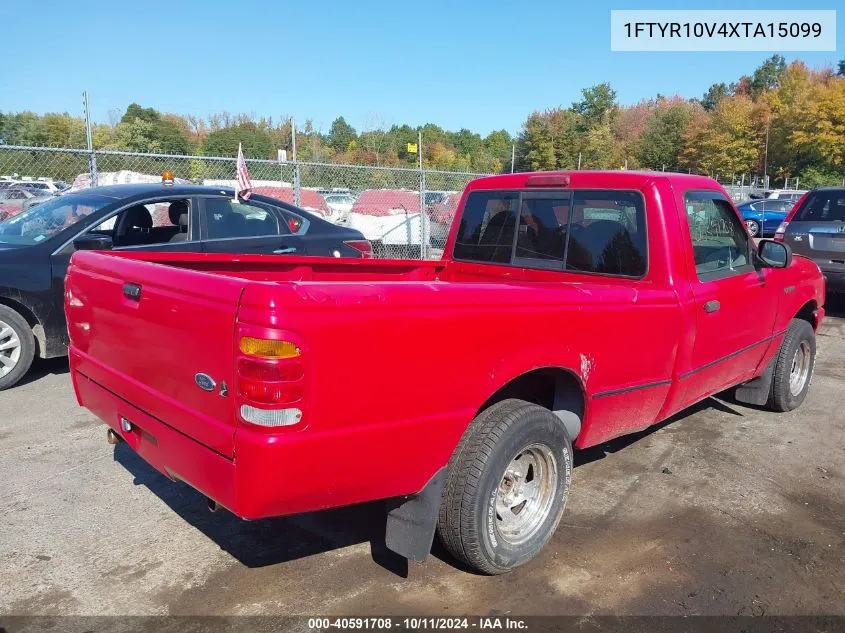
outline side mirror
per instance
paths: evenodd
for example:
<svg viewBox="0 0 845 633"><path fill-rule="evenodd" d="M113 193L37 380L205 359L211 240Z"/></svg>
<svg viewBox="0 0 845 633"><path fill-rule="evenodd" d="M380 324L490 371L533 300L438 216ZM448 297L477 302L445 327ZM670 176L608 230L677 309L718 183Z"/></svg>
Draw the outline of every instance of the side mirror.
<svg viewBox="0 0 845 633"><path fill-rule="evenodd" d="M93 233L81 236L74 240L74 247L76 251L85 250L111 250L113 246L113 242L111 237L107 235Z"/></svg>
<svg viewBox="0 0 845 633"><path fill-rule="evenodd" d="M790 247L784 243L766 239L760 241L758 248L758 254L761 260L767 265L774 268L786 268L791 264L792 258L792 252Z"/></svg>

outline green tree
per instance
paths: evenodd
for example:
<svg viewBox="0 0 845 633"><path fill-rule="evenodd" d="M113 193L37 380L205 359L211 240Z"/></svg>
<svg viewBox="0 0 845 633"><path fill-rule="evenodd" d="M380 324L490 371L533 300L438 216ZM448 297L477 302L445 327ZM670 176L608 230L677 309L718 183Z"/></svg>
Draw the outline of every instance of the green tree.
<svg viewBox="0 0 845 633"><path fill-rule="evenodd" d="M273 144L269 133L265 130L259 129L255 123L248 122L233 126L220 129L209 133L204 140L202 148L203 154L209 156L236 156L239 143L242 143L244 157L262 159L275 158Z"/></svg>
<svg viewBox="0 0 845 633"><path fill-rule="evenodd" d="M845 58L844 58L838 62L837 75L841 77L845 76Z"/></svg>
<svg viewBox="0 0 845 633"><path fill-rule="evenodd" d="M787 67L784 58L777 53L768 58L755 70L750 79L751 96L755 98L764 91L773 89L777 87Z"/></svg>
<svg viewBox="0 0 845 633"><path fill-rule="evenodd" d="M702 107L708 111L714 111L721 99L732 94L731 88L724 82L712 84L701 100Z"/></svg>
<svg viewBox="0 0 845 633"><path fill-rule="evenodd" d="M612 120L618 108L616 92L612 89L609 83L605 82L582 90L582 100L573 103L572 110L581 116L583 128L588 129L595 125Z"/></svg>
<svg viewBox="0 0 845 633"><path fill-rule="evenodd" d="M357 140L358 136L356 130L344 120L342 116L335 119L332 124L327 139L327 144L337 152L345 152L353 141Z"/></svg>
<svg viewBox="0 0 845 633"><path fill-rule="evenodd" d="M692 114L692 108L689 104L677 103L667 107L656 108L647 120L641 137L637 157L641 165L653 169L661 169L665 166L669 170L676 171L679 167L679 158L684 146L684 132Z"/></svg>
<svg viewBox="0 0 845 633"><path fill-rule="evenodd" d="M186 134L171 120L166 119L157 111L152 108L144 108L136 103L131 103L128 107L117 126L119 139L126 144L126 148L132 151L145 152L156 152L180 154L187 154L189 149L189 140Z"/></svg>
<svg viewBox="0 0 845 633"><path fill-rule="evenodd" d="M511 157L514 141L509 132L505 130L500 130L489 133L484 139L483 144L485 149L494 159L500 163L505 171L510 171ZM474 168L487 172L479 167Z"/></svg>
<svg viewBox="0 0 845 633"><path fill-rule="evenodd" d="M530 115L524 125L518 140L519 170L538 171L555 169L557 165L554 143L550 127L542 114L535 112Z"/></svg>

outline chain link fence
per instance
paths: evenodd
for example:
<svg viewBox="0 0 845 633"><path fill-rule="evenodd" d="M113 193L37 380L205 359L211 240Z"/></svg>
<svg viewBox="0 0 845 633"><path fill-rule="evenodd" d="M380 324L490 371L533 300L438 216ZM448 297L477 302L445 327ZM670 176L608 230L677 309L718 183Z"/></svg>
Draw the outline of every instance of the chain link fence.
<svg viewBox="0 0 845 633"><path fill-rule="evenodd" d="M313 212L336 224L360 230L373 244L376 257L395 258L437 258L441 256L461 192L469 181L486 174L338 164L246 159L255 192L273 197ZM234 186L236 158L230 157L188 156L114 151L0 145L0 179L29 180L69 185L72 191L92 186L138 182L160 182L163 171L171 171L177 181L223 186ZM95 159L96 175L88 168L92 154Z"/></svg>

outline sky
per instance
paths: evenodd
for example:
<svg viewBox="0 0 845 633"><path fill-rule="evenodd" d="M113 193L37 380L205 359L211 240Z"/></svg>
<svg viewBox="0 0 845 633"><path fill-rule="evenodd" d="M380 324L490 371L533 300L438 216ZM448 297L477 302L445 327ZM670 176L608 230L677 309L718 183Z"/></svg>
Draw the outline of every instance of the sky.
<svg viewBox="0 0 845 633"><path fill-rule="evenodd" d="M454 130L468 128L483 135L500 128L516 134L531 111L572 104L584 88L607 80L617 92L620 103L629 104L660 94L699 98L713 82L730 82L752 72L771 52L676 53L610 52L610 9L632 8L626 2L539 0L501 3L453 0L326 2L318 1L191 0L162 2L0 0L3 18L0 63L0 111L82 112L82 90L88 90L93 121L104 122L133 102L162 111L201 116L220 111L296 119L298 127L310 118L316 130L327 132L333 120L341 115L358 130L404 123L419 125L429 122ZM718 1L699 5L654 1L633 8L795 9L800 5L780 0ZM837 52L784 53L787 62L798 58L813 66L833 65L845 56L845 9L837 13ZM811 9L836 9L840 1L814 0Z"/></svg>

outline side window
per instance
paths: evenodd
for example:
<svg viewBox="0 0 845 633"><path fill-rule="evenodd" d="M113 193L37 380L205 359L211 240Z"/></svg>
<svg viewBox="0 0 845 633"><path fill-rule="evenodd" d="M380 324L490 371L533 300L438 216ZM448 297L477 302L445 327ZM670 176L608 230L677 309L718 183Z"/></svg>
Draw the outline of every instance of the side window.
<svg viewBox="0 0 845 633"><path fill-rule="evenodd" d="M190 220L189 200L174 200L144 204L138 204L127 208L90 229L89 233L99 233L111 236L115 248L138 246L146 246L187 240Z"/></svg>
<svg viewBox="0 0 845 633"><path fill-rule="evenodd" d="M576 191L573 198L571 223L566 254L566 269L570 270L636 277L644 276L647 268L647 245L644 202L640 193L620 191Z"/></svg>
<svg viewBox="0 0 845 633"><path fill-rule="evenodd" d="M468 195L460 222L453 253L455 259L483 262L500 263L510 263L514 239L517 209L519 202L519 192L494 191L490 192L478 191Z"/></svg>
<svg viewBox="0 0 845 633"><path fill-rule="evenodd" d="M731 275L750 265L750 255L748 235L740 223L729 202L718 193L710 192L686 192L685 197L685 205L692 243L697 276L703 281Z"/></svg>
<svg viewBox="0 0 845 633"><path fill-rule="evenodd" d="M286 234L290 232L285 225L279 223L277 215L270 210L256 204L245 202L233 203L229 198L205 198L204 203L204 215L206 230L206 239L242 238L268 236Z"/></svg>

